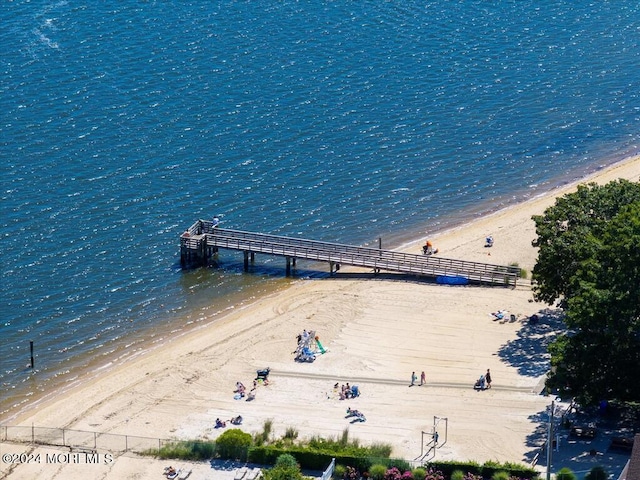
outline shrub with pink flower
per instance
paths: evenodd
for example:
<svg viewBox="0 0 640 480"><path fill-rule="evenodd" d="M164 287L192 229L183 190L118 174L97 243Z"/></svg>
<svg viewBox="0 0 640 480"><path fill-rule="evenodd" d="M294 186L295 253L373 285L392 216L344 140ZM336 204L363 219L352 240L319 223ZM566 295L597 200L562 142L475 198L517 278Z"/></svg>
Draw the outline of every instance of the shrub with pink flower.
<svg viewBox="0 0 640 480"><path fill-rule="evenodd" d="M359 471L355 468L347 465L345 473L343 478L346 480L359 480L360 476L360 475Z"/></svg>
<svg viewBox="0 0 640 480"><path fill-rule="evenodd" d="M386 471L384 478L384 480L402 480L402 475L398 468L396 467L392 467Z"/></svg>
<svg viewBox="0 0 640 480"><path fill-rule="evenodd" d="M401 480L414 480L414 478L412 472L408 470L403 473L401 478L403 479Z"/></svg>
<svg viewBox="0 0 640 480"><path fill-rule="evenodd" d="M468 473L464 476L463 480L483 480L483 477L480 475L476 475L472 473Z"/></svg>
<svg viewBox="0 0 640 480"><path fill-rule="evenodd" d="M445 480L444 474L440 471L435 469L431 466L427 471L426 473L425 480Z"/></svg>

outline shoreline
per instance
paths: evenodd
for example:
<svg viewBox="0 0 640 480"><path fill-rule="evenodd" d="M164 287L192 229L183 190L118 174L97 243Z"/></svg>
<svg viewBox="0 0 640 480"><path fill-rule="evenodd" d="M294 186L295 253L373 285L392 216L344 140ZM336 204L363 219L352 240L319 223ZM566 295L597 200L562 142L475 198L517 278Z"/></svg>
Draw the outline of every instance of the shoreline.
<svg viewBox="0 0 640 480"><path fill-rule="evenodd" d="M595 182L601 184L624 177L617 176L619 172L634 171L632 165L640 162L640 155L634 155L598 169L585 176L570 182L560 184L550 190L542 192L522 201L509 205L497 210L483 214L472 219L437 231L430 235L425 231L425 235L434 240L454 235L458 232L483 223L492 224L497 219L511 214L514 210L530 208L539 210L539 214L543 214L545 208L554 204L556 198L576 190L579 185ZM419 250L426 237L421 239L405 241L397 250L403 251ZM640 182L640 172L631 173L631 180ZM446 257L446 252L439 252L440 255ZM537 203L544 206L541 211ZM488 227L487 234L491 233ZM530 225L534 227L532 220Z"/></svg>
<svg viewBox="0 0 640 480"><path fill-rule="evenodd" d="M163 346L169 336L177 334L183 336L195 329L207 327L216 321L235 311L238 307L243 308L257 301L261 301L261 297L268 297L306 278L295 278L287 284L270 282L266 287L268 291L257 296L248 292L240 299L240 303L233 303L223 310L214 312L203 318L195 312L189 312L179 318L165 324L161 327L159 336L151 333L159 330L157 326L149 327L145 330L138 332L133 342L125 339L114 345L114 351L109 355L92 356L86 361L79 359L80 365L72 367L75 371L73 377L53 385L52 391L47 393L22 393L12 405L8 399L6 403L6 413L0 418L0 422L5 423L21 417L26 410L60 395L91 377L93 372L101 371L112 366L125 365L139 356ZM422 235L413 230L394 238L389 249L417 253L421 253L421 246L426 236L435 240L481 221L487 220L538 199L557 195L556 192L572 188L581 183L585 183L602 173L634 161L639 155L634 155L614 161L610 164L599 162L583 168L582 171L590 172L584 177L579 177L571 181L558 181L552 189L543 191L529 198L518 200L494 211L483 212L483 206L478 213L441 225L431 233ZM126 351L131 343L136 350L132 353ZM440 256L447 257L447 252L440 249ZM38 377L28 372L26 377ZM475 261L484 262L488 259L481 258ZM325 276L320 272L320 278ZM485 263L499 263L489 261ZM15 404L21 405L16 408Z"/></svg>
<svg viewBox="0 0 640 480"><path fill-rule="evenodd" d="M259 432L265 419L273 418L275 435L294 425L302 438L314 434L337 436L348 426L351 436L374 443L394 438L394 455L412 459L420 449L420 432L430 427L430 417L447 417L452 422L449 443L439 451L439 458L491 459L520 461L534 449L528 438L535 429L535 416L543 414L548 401L535 393L548 367L544 345L562 327L551 320L535 333L526 328L527 316L549 308L532 302L527 280L514 289L471 287L460 288L376 278L360 280L346 269L332 279L297 279L288 286L218 317L213 317L174 338L166 337L136 356L80 377L75 385L29 406L11 418L12 424L27 424L162 438L215 438L221 431L211 429L213 419L242 414L245 419L244 431ZM640 179L640 156L634 156L571 184L431 236L441 256L476 261L505 264L516 261L529 272L536 260L531 242L535 228L530 214L540 214L560 196L587 182L606 183L617 178ZM363 395L350 405L367 413L367 423L352 426L343 419L348 404L333 397L331 384L353 378L360 382ZM291 353L297 332L314 329L329 352L310 364L294 363ZM236 381L250 382L256 369L271 366L274 378L268 387L259 387L256 402L235 402L232 391ZM468 385L489 367L494 375L495 388L478 396ZM427 370L427 388L406 390L411 370ZM517 321L496 322L489 313L503 308L514 314ZM484 237L490 233L497 240L493 249L484 249ZM403 244L400 250L419 249L422 239ZM525 347L532 349L526 359L520 352Z"/></svg>
<svg viewBox="0 0 640 480"><path fill-rule="evenodd" d="M250 294L240 306L236 305L215 313L202 321L192 319L188 321L180 320L180 327L176 328L178 321L173 322L164 328L160 336L147 339L151 346L140 347L134 352L107 358L94 359L68 383L60 384L51 392L37 397L34 402L10 413L1 423L17 421L28 415L28 411L40 405L49 403L97 377L105 370L124 367L141 356L148 355L176 339L168 336L178 334L178 339L203 329L213 327L215 323L236 312L248 308L254 303L264 301L286 289L291 288L301 282L307 282L307 278L296 278L287 285L275 285L266 293L257 298ZM547 199L547 206L553 204L556 197L573 190L580 184L588 183L601 176L608 178L605 182L617 177L615 172L630 164L640 161L640 155L633 155L602 168L597 169L585 177L569 182L559 184L551 190L545 191L525 200L442 229L425 236L408 240L392 248L393 250L409 252L420 251L424 240L427 236L436 242L454 236L459 232L483 222L491 222L498 217L509 214L514 209L525 208L530 204ZM447 252L440 249L439 256L447 257ZM529 271L533 265L520 265Z"/></svg>

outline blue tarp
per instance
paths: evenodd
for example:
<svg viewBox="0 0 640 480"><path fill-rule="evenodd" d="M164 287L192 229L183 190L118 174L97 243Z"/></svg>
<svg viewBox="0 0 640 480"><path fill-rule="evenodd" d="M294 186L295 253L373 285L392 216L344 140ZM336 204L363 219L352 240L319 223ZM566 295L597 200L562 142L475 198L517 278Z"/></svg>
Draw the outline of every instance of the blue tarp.
<svg viewBox="0 0 640 480"><path fill-rule="evenodd" d="M459 276L437 276L435 281L439 284L454 285L467 285L469 282L468 278Z"/></svg>

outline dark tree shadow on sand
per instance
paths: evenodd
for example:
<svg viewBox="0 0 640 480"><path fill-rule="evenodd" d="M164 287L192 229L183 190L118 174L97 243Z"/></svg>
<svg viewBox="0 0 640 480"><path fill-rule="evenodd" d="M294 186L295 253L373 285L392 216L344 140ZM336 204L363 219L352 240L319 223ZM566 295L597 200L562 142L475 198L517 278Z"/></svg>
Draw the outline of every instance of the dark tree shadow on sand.
<svg viewBox="0 0 640 480"><path fill-rule="evenodd" d="M528 449L524 456L525 461L530 464L537 460L537 463L540 463L540 457L545 455L544 447L547 437L549 416L550 408L548 408L529 416L528 419L535 427L534 431L526 436L526 445Z"/></svg>
<svg viewBox="0 0 640 480"><path fill-rule="evenodd" d="M563 467L568 467L581 478L587 472L596 465L603 466L610 474L619 474L629 457L629 453L611 447L613 437L632 437L634 432L640 428L640 409L623 409L611 403L604 408L597 406L582 409L568 401L564 401L552 394L548 399L549 406L527 417L533 429L526 437L526 450L522 460L530 465L535 464L541 467L547 464L547 444L551 401L555 401L553 437L551 460L551 471L556 472ZM508 342L500 348L498 354L502 361L517 368L519 373L524 376L538 377L547 373L550 367L547 349L550 342L559 334L566 331L561 310L546 309L538 312L539 321L533 325L527 318L523 321L516 339ZM596 433L594 438L580 437L572 434L571 427L594 428ZM544 393L544 387L540 384L540 393Z"/></svg>
<svg viewBox="0 0 640 480"><path fill-rule="evenodd" d="M538 321L534 323L528 318L522 320L520 329L517 333L517 338L509 341L499 349L497 354L502 361L516 368L521 376L537 377L546 373L550 367L547 349L548 345L557 335L566 329L562 319L562 312L558 309L547 308L537 313Z"/></svg>

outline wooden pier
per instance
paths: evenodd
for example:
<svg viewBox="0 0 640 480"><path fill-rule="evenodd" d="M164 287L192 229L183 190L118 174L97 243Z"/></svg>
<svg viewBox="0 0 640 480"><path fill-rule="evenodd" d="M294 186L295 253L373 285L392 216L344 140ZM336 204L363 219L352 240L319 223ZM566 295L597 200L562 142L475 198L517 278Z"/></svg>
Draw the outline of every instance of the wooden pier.
<svg viewBox="0 0 640 480"><path fill-rule="evenodd" d="M211 221L198 220L180 236L181 265L185 268L197 265L207 265L211 257L218 253L219 249L242 251L244 255L244 270L248 271L250 262L254 262L256 253L280 256L286 258L286 273L288 277L297 259L325 262L329 263L329 272L333 274L342 265L370 268L376 273L384 271L435 278L443 283L477 283L490 285L515 287L520 271L518 266L504 266L451 259L429 255L420 255L366 247L353 246L341 244L220 228Z"/></svg>

